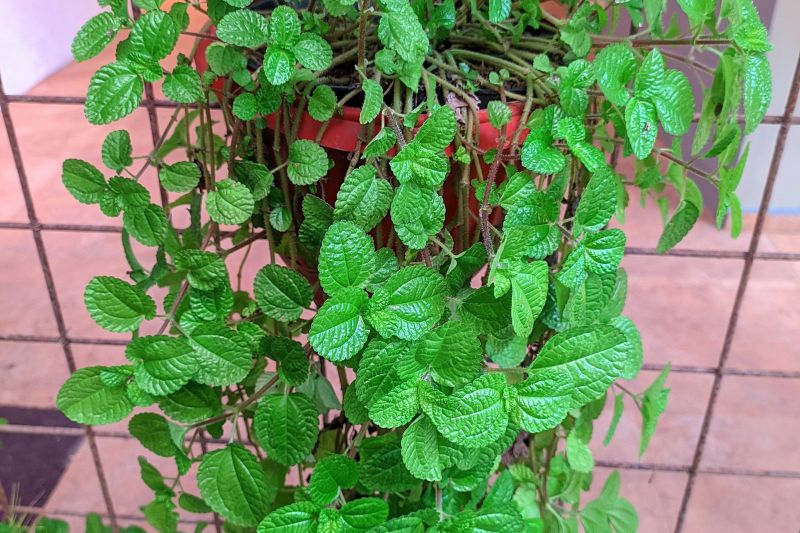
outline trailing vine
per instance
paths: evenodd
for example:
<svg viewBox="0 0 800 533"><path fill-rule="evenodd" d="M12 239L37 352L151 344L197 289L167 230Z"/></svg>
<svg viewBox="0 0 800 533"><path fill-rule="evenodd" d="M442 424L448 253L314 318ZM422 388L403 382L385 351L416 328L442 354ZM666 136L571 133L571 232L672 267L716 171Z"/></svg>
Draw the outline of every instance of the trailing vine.
<svg viewBox="0 0 800 533"><path fill-rule="evenodd" d="M633 189L662 209L665 227L656 247L663 253L679 244L705 208L696 180L705 180L719 191L716 222L739 234L742 210L735 192L748 156L742 141L763 119L771 98L767 32L750 0L676 0L682 15L669 18L666 0L598 1L313 0L292 5L241 0L176 1L166 8L157 0L99 0L106 10L83 25L72 45L75 60L86 61L116 41L115 60L94 73L87 90L86 117L91 124L111 124L135 111L156 82L175 108L154 146L122 129L108 134L100 150L105 171L77 158L63 163L63 184L76 199L122 221L122 246L130 268L127 279L101 275L91 280L84 293L88 313L106 331L129 334L125 365L84 367L73 374L58 394L57 405L72 421L95 425L129 419L129 431L150 453L174 459L174 470L162 472L140 456L141 476L155 497L141 509L150 526L163 533L178 530L179 510L215 514L226 531L529 531L636 531L639 522L632 504L620 494L620 476L611 473L597 498L587 501L595 464L589 445L606 402L614 412L603 442L608 445L627 404L641 412L641 450L644 454L668 400L668 365L642 393L618 382L635 378L643 365L642 340L634 323L622 314L626 298L625 232L609 225L615 216L622 223ZM188 54L174 53L180 37L194 40ZM633 176L616 171L622 157L632 160ZM197 478L199 495L185 489L186 477ZM709 52L719 61L708 67L696 57ZM145 184L156 179L160 194L154 200ZM698 169L700 159L716 163L713 172ZM245 278L247 264L259 267L254 279ZM704 96L696 117L695 91ZM623 14L633 31L622 31Z"/></svg>

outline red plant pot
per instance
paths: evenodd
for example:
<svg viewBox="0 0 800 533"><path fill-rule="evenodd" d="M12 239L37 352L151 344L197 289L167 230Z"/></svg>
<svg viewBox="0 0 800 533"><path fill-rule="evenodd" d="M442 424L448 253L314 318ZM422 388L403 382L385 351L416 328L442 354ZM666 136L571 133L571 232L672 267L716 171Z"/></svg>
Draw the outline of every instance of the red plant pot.
<svg viewBox="0 0 800 533"><path fill-rule="evenodd" d="M321 191L322 196L332 203L343 181L350 162L348 157L356 148L357 142L362 126L359 122L360 108L349 106L343 106L340 114L333 116L318 143L328 150L328 155L334 164L324 179L318 185ZM446 210L445 226L452 222L457 213L458 205L457 180L454 170L443 184L442 192ZM487 110L483 109L478 112L479 122L479 149L486 150L497 148L498 132L490 123ZM304 111L298 131L298 139L316 140L321 124ZM520 125L523 106L521 102L514 102L509 105L513 113L507 127L507 139L512 139ZM195 58L196 65L201 74L208 68L205 52L212 41L205 39L199 44ZM477 216L479 208L479 203L473 194L469 194L468 203L470 211ZM212 89L220 96L223 89L223 81L219 79L212 84ZM274 130L275 120L274 114L266 117L269 129ZM469 234L473 234L476 224L474 218L468 219ZM498 184L506 178L502 166L496 178ZM377 121L371 125L373 135L377 132L379 125ZM421 115L416 126L420 127L428 115ZM488 165L482 164L484 178L488 172ZM453 153L455 146L451 145L445 151L449 154ZM521 136L521 141L527 135L524 131Z"/></svg>

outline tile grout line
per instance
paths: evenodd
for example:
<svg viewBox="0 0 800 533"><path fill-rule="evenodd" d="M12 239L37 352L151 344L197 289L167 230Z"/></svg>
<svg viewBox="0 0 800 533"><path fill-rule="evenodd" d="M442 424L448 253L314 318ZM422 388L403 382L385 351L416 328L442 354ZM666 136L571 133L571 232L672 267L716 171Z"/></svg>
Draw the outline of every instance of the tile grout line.
<svg viewBox="0 0 800 533"><path fill-rule="evenodd" d="M76 372L76 366L67 332L66 324L64 319L41 231L26 173L8 102L3 89L2 78L0 78L0 107L9 143L16 169L25 204L26 210L44 279L48 293L52 310L59 334L59 339L67 364L70 374ZM115 531L119 530L107 480L105 476L93 429L91 426L84 426L84 430L91 452L101 490L112 526Z"/></svg>
<svg viewBox="0 0 800 533"><path fill-rule="evenodd" d="M764 187L762 197L730 316L718 362L711 391L704 415L699 436L682 499L674 533L683 533L687 513L700 464L702 460L722 381L726 364L730 353L747 287L763 229L792 120L791 121L800 91L800 54L799 54L788 95L770 166Z"/></svg>

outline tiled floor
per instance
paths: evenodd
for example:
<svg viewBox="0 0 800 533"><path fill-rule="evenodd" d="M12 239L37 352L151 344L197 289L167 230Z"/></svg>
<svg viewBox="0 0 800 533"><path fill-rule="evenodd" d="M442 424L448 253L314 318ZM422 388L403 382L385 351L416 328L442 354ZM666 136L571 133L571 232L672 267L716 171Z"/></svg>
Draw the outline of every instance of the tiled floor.
<svg viewBox="0 0 800 533"><path fill-rule="evenodd" d="M742 266L740 260L628 256L623 263L630 277L627 313L642 331L647 362L708 367L716 366ZM800 382L778 378L725 376L701 467L800 471L800 457L796 445L800 432ZM72 156L98 163L101 141L109 130L123 127L136 132L134 139L150 139L146 113L142 109L113 127L90 127L83 118L81 106L14 104L12 111L39 217L43 222L109 224L94 206L83 206L73 201L60 183L60 161ZM800 263L759 262L755 264L728 362L730 368L800 371L800 310ZM700 474L684 530L693 533L707 532L796 531L800 525L800 480ZM612 444L605 448L599 443L609 420L606 414L598 424L594 453L600 461L645 462L677 466L690 464L714 377L674 372L668 382L672 390L669 406L647 455L638 458L639 419L631 403ZM126 268L116 233L67 233L50 231L43 235L70 336L122 338L99 329L88 317L82 303L82 290L90 278L99 273L124 277ZM30 231L0 229L0 334L58 335ZM52 406L55 394L68 373L59 344L0 342L0 405ZM680 472L624 470L622 492L638 506L642 532L672 532L688 475ZM132 458L146 452L134 441L102 436L98 444L118 514L135 515L151 494L138 479L138 466ZM48 508L81 513L104 510L88 446L84 441L48 502ZM5 133L0 133L0 221L26 222L27 218ZM91 71L109 58L103 57L85 64L71 65L33 89L33 94L82 95ZM734 241L716 230L707 216L680 247L700 249L746 250L753 219L748 217L742 237ZM800 252L800 218L775 216L769 219L759 250ZM660 232L660 218L656 209L639 207L634 197L626 225L630 246L654 246ZM119 363L124 360L120 347L74 345L78 365ZM642 390L657 374L646 370L631 387ZM254 261L243 277L248 284L258 264ZM609 470L600 468L596 485L601 485ZM104 429L124 432L124 422ZM162 126L170 111L159 110ZM80 519L69 519L80 531ZM139 153L149 146L135 146ZM261 247L254 254L266 256Z"/></svg>

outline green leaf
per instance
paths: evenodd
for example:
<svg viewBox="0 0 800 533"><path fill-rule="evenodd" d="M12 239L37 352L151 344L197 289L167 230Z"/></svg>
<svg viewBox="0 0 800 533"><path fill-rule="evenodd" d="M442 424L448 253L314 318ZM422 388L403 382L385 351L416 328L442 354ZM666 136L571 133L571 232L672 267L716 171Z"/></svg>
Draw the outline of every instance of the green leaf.
<svg viewBox="0 0 800 533"><path fill-rule="evenodd" d="M337 98L335 92L328 85L318 85L315 89L308 103L308 112L316 121L324 122L328 120L332 117L337 106Z"/></svg>
<svg viewBox="0 0 800 533"><path fill-rule="evenodd" d="M769 41L769 37L767 29L761 21L758 12L753 4L752 0L744 0L735 3L740 10L738 23L733 25L734 29L733 37L736 44L748 53L759 52L768 52L773 48Z"/></svg>
<svg viewBox="0 0 800 533"><path fill-rule="evenodd" d="M505 104L497 100L493 100L488 103L487 110L490 123L494 128L498 130L507 124L511 118L512 114L511 108Z"/></svg>
<svg viewBox="0 0 800 533"><path fill-rule="evenodd" d="M319 414L310 399L304 395L299 393L268 395L257 406L254 422L256 435L270 457L281 464L289 466L302 462L312 451L318 435Z"/></svg>
<svg viewBox="0 0 800 533"><path fill-rule="evenodd" d="M289 164L287 170L290 180L296 185L311 185L327 174L328 170L328 158L325 149L313 141L305 140L296 140L289 146Z"/></svg>
<svg viewBox="0 0 800 533"><path fill-rule="evenodd" d="M635 94L638 99L643 100L652 98L659 94L663 87L665 80L666 70L664 57L656 47L647 54L636 75L635 86Z"/></svg>
<svg viewBox="0 0 800 533"><path fill-rule="evenodd" d="M109 168L118 173L123 169L133 164L133 161L131 156L132 150L131 142L129 133L125 130L117 130L109 133L104 140L101 151L103 163Z"/></svg>
<svg viewBox="0 0 800 533"><path fill-rule="evenodd" d="M205 53L209 68L216 74L220 76L224 76L246 68L247 62L245 55L233 46L229 46L218 42L214 42L208 46Z"/></svg>
<svg viewBox="0 0 800 533"><path fill-rule="evenodd" d="M591 473L594 468L594 459L591 451L588 446L588 442L585 441L577 428L571 431L567 436L566 441L566 452L570 467L574 471L582 473Z"/></svg>
<svg viewBox="0 0 800 533"><path fill-rule="evenodd" d="M236 96L233 103L232 112L236 117L244 121L249 121L254 119L257 114L257 97L252 93L244 92Z"/></svg>
<svg viewBox="0 0 800 533"><path fill-rule="evenodd" d="M184 492L180 494L178 503L181 508L191 513L204 514L212 512L212 510L203 499L190 493Z"/></svg>
<svg viewBox="0 0 800 533"><path fill-rule="evenodd" d="M591 63L583 59L578 59L569 64L565 72L563 68L558 71L562 74L559 89L559 97L562 109L569 116L575 117L584 115L588 106L589 100L587 90L594 82L594 71Z"/></svg>
<svg viewBox="0 0 800 533"><path fill-rule="evenodd" d="M366 439L362 441L359 451L361 459L361 477L360 481L369 491L394 492L403 491L415 486L419 485L419 481L413 477L405 466L402 459L401 445L398 434L389 434L381 437Z"/></svg>
<svg viewBox="0 0 800 533"><path fill-rule="evenodd" d="M228 179L216 182L216 189L208 192L206 199L206 208L212 220L221 224L241 224L249 219L255 206L255 202L249 189L241 183Z"/></svg>
<svg viewBox="0 0 800 533"><path fill-rule="evenodd" d="M522 428L531 433L539 433L557 426L565 417L571 407L571 388L572 382L566 374L552 373L533 373L530 377L512 387L510 396L513 400L511 416Z"/></svg>
<svg viewBox="0 0 800 533"><path fill-rule="evenodd" d="M192 190L197 186L201 176L200 168L194 162L186 161L183 161L168 165L163 165L159 170L159 179L162 185L167 191L179 193L188 192Z"/></svg>
<svg viewBox="0 0 800 533"><path fill-rule="evenodd" d="M634 76L637 66L636 58L632 50L629 46L620 43L603 48L597 55L594 62L598 84L609 102L618 107L625 106L630 98L627 86Z"/></svg>
<svg viewBox="0 0 800 533"><path fill-rule="evenodd" d="M456 321L448 321L439 328L431 331L424 336L416 343L415 356L416 361L425 367L430 367L433 379L438 383L448 386L460 386L472 381L480 371L483 358L482 348L475 331L469 325Z"/></svg>
<svg viewBox="0 0 800 533"><path fill-rule="evenodd" d="M142 185L134 180L116 176L109 179L108 184L108 191L113 198L119 209L126 210L131 210L143 208L150 203L150 198L149 191Z"/></svg>
<svg viewBox="0 0 800 533"><path fill-rule="evenodd" d="M419 402L417 392L417 385L415 381L411 380L402 382L397 386L393 388L385 395L379 397L369 406L369 415L376 426L383 428L394 428L409 423L419 411Z"/></svg>
<svg viewBox="0 0 800 533"><path fill-rule="evenodd" d="M618 316L611 320L610 324L620 330L625 336L629 346L628 347L627 356L621 374L622 379L634 379L641 368L643 360L643 349L641 336L633 321L626 317L622 316Z"/></svg>
<svg viewBox="0 0 800 533"><path fill-rule="evenodd" d="M270 46L267 50L263 64L263 73L267 81L273 85L282 85L290 80L294 71L295 59L293 55L288 51L277 46Z"/></svg>
<svg viewBox="0 0 800 533"><path fill-rule="evenodd" d="M560 171L565 165L565 158L561 151L552 146L554 140L552 134L544 128L532 129L524 141L521 153L521 162L524 167L538 174L554 174Z"/></svg>
<svg viewBox="0 0 800 533"><path fill-rule="evenodd" d="M266 265L257 273L254 283L254 296L259 307L265 315L281 322L291 322L298 319L302 313L303 309L310 305L313 296L310 285L304 277L291 269L277 265Z"/></svg>
<svg viewBox="0 0 800 533"><path fill-rule="evenodd" d="M746 135L754 131L763 119L769 107L772 97L772 75L769 63L765 55L756 53L747 55L745 64L744 87L744 111L746 123L744 133Z"/></svg>
<svg viewBox="0 0 800 533"><path fill-rule="evenodd" d="M642 396L642 426L639 455L643 455L647 449L654 433L661 414L663 413L667 406L670 390L665 388L664 385L671 369L669 362L660 373L656 379L645 391Z"/></svg>
<svg viewBox="0 0 800 533"><path fill-rule="evenodd" d="M363 424L369 420L369 414L367 408L358 399L356 393L356 388L355 384L359 381L357 378L346 391L344 395L343 404L343 408L348 421L353 424Z"/></svg>
<svg viewBox="0 0 800 533"><path fill-rule="evenodd" d="M102 173L95 167L89 163L78 159L66 159L62 165L62 181L65 187L75 199L84 204L91 204L100 202L106 189L106 182Z"/></svg>
<svg viewBox="0 0 800 533"><path fill-rule="evenodd" d="M253 1L254 0L225 0L226 3L234 7L240 8L244 8L250 5Z"/></svg>
<svg viewBox="0 0 800 533"><path fill-rule="evenodd" d="M142 78L128 66L118 63L112 63L101 67L95 72L90 81L85 104L85 116L91 124L98 125L108 124L132 113L140 104L144 87Z"/></svg>
<svg viewBox="0 0 800 533"><path fill-rule="evenodd" d="M388 181L376 178L376 169L371 166L363 166L354 170L346 176L337 194L333 217L337 220L347 220L351 221L365 231L371 231L387 214L393 197L393 190Z"/></svg>
<svg viewBox="0 0 800 533"><path fill-rule="evenodd" d="M417 340L433 327L444 311L444 303L445 285L443 277L436 271L421 265L413 265L401 269L389 278L383 288L376 291L369 305L368 320L383 337L387 338L393 335L405 340Z"/></svg>
<svg viewBox="0 0 800 533"><path fill-rule="evenodd" d="M150 320L156 315L156 309L154 301L141 289L117 278L106 276L97 276L92 279L84 291L84 301L90 315L96 323L108 331L117 332L136 331L144 318Z"/></svg>
<svg viewBox="0 0 800 533"><path fill-rule="evenodd" d="M625 109L625 116L627 136L634 154L638 160L642 160L649 156L655 144L658 131L657 122L657 114L655 106L647 100L642 100L638 96L630 99Z"/></svg>
<svg viewBox="0 0 800 533"><path fill-rule="evenodd" d="M159 10L164 0L133 0L133 5L147 11L154 10ZM102 5L103 0L99 2Z"/></svg>
<svg viewBox="0 0 800 533"><path fill-rule="evenodd" d="M502 395L507 386L503 375L495 373L482 375L472 382L457 390L452 395L435 398L436 402L426 406L423 402L423 408L441 434L451 442L467 448L479 448L496 442L505 432L508 422L508 415L503 404Z"/></svg>
<svg viewBox="0 0 800 533"><path fill-rule="evenodd" d="M688 132L694 115L694 95L688 79L682 72L670 69L666 72L663 85L659 91L653 98L658 116L664 130L670 135L679 136Z"/></svg>
<svg viewBox="0 0 800 533"><path fill-rule="evenodd" d="M198 371L194 379L200 383L213 386L230 385L239 382L247 376L252 366L251 352L249 344L244 336L220 323L211 322L199 325L190 333L189 342L197 357L199 364Z"/></svg>
<svg viewBox="0 0 800 533"><path fill-rule="evenodd" d="M267 20L260 14L254 11L248 10L240 10L227 13L217 25L216 34L218 38L227 43L248 48L256 48L266 43L269 30Z"/></svg>
<svg viewBox="0 0 800 533"><path fill-rule="evenodd" d="M205 454L202 458L197 474L198 484L202 497L213 510L234 524L244 526L255 526L266 514L271 500L266 477L256 457L240 444L229 444L224 448Z"/></svg>
<svg viewBox="0 0 800 533"><path fill-rule="evenodd" d="M406 183L397 188L390 210L391 219L396 231L402 242L412 249L422 249L427 245L429 236L435 234L441 230L444 224L445 212L444 200L434 191L428 188L418 186L414 183Z"/></svg>
<svg viewBox="0 0 800 533"><path fill-rule="evenodd" d="M73 40L71 46L71 52L74 59L79 62L85 61L99 54L106 46L112 42L123 21L118 17L108 12L103 12L93 17L82 26Z"/></svg>
<svg viewBox="0 0 800 533"><path fill-rule="evenodd" d="M512 297L511 314L513 328L516 334L522 337L527 337L531 333L536 319L543 309L547 296L549 268L546 262L542 261L533 261L535 262L514 264L511 269L511 283Z"/></svg>
<svg viewBox="0 0 800 533"><path fill-rule="evenodd" d="M154 529L160 533L171 533L177 530L178 523L180 518L179 514L173 510L173 506L164 501L157 499L142 507L141 510L146 520Z"/></svg>
<svg viewBox="0 0 800 533"><path fill-rule="evenodd" d="M296 44L292 48L294 55L301 64L312 71L319 71L327 69L331 64L333 55L330 44L319 36L313 33L303 33Z"/></svg>
<svg viewBox="0 0 800 533"><path fill-rule="evenodd" d="M682 11L687 15L692 25L695 25L703 21L710 12L712 12L716 4L716 0L677 0L677 2Z"/></svg>
<svg viewBox="0 0 800 533"><path fill-rule="evenodd" d="M556 375L561 374L568 377L571 382L570 393L573 408L581 406L601 396L616 378L620 376L626 359L627 341L624 334L619 330L608 324L574 328L557 334L549 339L543 347L530 367L531 375L554 379Z"/></svg>
<svg viewBox="0 0 800 533"><path fill-rule="evenodd" d="M166 419L155 413L140 413L131 418L128 425L128 430L146 449L159 456L166 457L170 457L174 456L177 450L176 444L174 443L170 426Z"/></svg>
<svg viewBox="0 0 800 533"><path fill-rule="evenodd" d="M375 80L367 79L362 82L362 89L364 93L364 99L360 113L359 120L360 124L368 124L374 121L381 111L383 103L383 89Z"/></svg>
<svg viewBox="0 0 800 533"><path fill-rule="evenodd" d="M237 161L234 168L234 171L238 181L246 185L250 190L253 197L256 202L267 197L274 180L274 175L267 169L266 165L250 161Z"/></svg>
<svg viewBox="0 0 800 533"><path fill-rule="evenodd" d="M386 501L380 498L374 497L367 497L350 501L343 505L340 511L341 518L351 531L365 531L382 524L387 520L389 512L389 507Z"/></svg>
<svg viewBox="0 0 800 533"><path fill-rule="evenodd" d="M503 22L509 15L511 10L511 0L490 0L489 5L489 21L496 24Z"/></svg>
<svg viewBox="0 0 800 533"><path fill-rule="evenodd" d="M333 208L326 202L318 197L308 194L304 196L302 207L304 219L300 226L298 235L300 242L312 249L316 249L320 247L325 233L333 221Z"/></svg>
<svg viewBox="0 0 800 533"><path fill-rule="evenodd" d="M322 287L328 295L334 296L344 289L354 288L363 288L375 268L375 253L373 241L361 228L350 222L340 221L330 226L322 242L319 259L319 277Z"/></svg>
<svg viewBox="0 0 800 533"><path fill-rule="evenodd" d="M308 338L311 345L315 351L330 361L343 361L352 357L366 344L369 328L361 315L362 309L366 307L368 298L364 291L356 289L342 290L334 297L327 300L318 311L311 325Z"/></svg>
<svg viewBox="0 0 800 533"><path fill-rule="evenodd" d="M419 20L409 4L397 2L393 2L387 6L387 13L382 14L378 28L378 37L385 47L396 52L404 61L415 64L420 62L428 48L428 40Z"/></svg>
<svg viewBox="0 0 800 533"><path fill-rule="evenodd" d="M131 413L133 406L126 394L124 384L110 387L103 384L101 377L104 367L98 366L93 366L80 369L73 373L60 389L56 398L56 406L63 412L66 417L75 422L88 425L105 424L116 422L125 418Z"/></svg>
<svg viewBox="0 0 800 533"><path fill-rule="evenodd" d="M151 58L157 60L166 58L174 49L180 32L173 20L167 13L157 10L152 10L137 19L131 31L129 39L131 45L135 51L144 53Z"/></svg>
<svg viewBox="0 0 800 533"><path fill-rule="evenodd" d="M168 229L168 222L165 214L163 210L160 206L154 204L150 204L143 208L125 211L123 218L123 225L126 231L140 243L146 246L157 246L163 243L167 235Z"/></svg>
<svg viewBox="0 0 800 533"><path fill-rule="evenodd" d="M224 283L228 283L228 273L224 261L220 257L213 253L194 249L184 249L175 254L174 259L175 266L177 270L187 272L187 278L190 285L194 288L202 290L212 290Z"/></svg>
<svg viewBox="0 0 800 533"><path fill-rule="evenodd" d="M184 338L176 338L160 335L135 338L126 348L126 357L134 363L134 374L139 385L145 392L158 396L166 396L179 390L193 378L198 368L198 362L191 348Z"/></svg>
<svg viewBox="0 0 800 533"><path fill-rule="evenodd" d="M581 243L569 253L566 259L562 264L561 269L556 276L559 282L563 285L572 289L576 289L582 285L587 277L585 249L582 243Z"/></svg>
<svg viewBox="0 0 800 533"><path fill-rule="evenodd" d="M660 253L664 253L670 250L684 238L700 217L700 210L697 205L689 201L683 200L666 225L659 239L657 250Z"/></svg>
<svg viewBox="0 0 800 533"><path fill-rule="evenodd" d="M309 363L308 358L302 345L298 342L292 339L285 337L267 337L262 345L266 343L266 355L280 363L278 367L278 373L282 381L291 386L300 386L308 379L309 369Z"/></svg>
<svg viewBox="0 0 800 533"><path fill-rule="evenodd" d="M300 35L300 20L295 10L288 6L280 5L273 10L269 21L269 30L268 32L270 43L287 48L289 48L296 43Z"/></svg>
<svg viewBox="0 0 800 533"><path fill-rule="evenodd" d="M373 158L386 154L396 143L397 139L396 135L392 129L388 127L384 127L371 140L364 149L363 154L364 159Z"/></svg>
<svg viewBox="0 0 800 533"><path fill-rule="evenodd" d="M395 157L390 160L390 166L398 181L402 184L413 182L422 187L437 189L441 186L448 174L450 169L448 161L442 154L437 151L429 149L413 141L400 151Z"/></svg>
<svg viewBox="0 0 800 533"><path fill-rule="evenodd" d="M379 401L389 396L396 396L393 391L403 386L405 380L401 375L398 366L407 360L412 351L410 345L402 341L387 341L377 338L370 342L364 351L358 365L358 377L354 386L358 400L372 413L374 412L373 406ZM405 376L406 379L414 376Z"/></svg>
<svg viewBox="0 0 800 533"><path fill-rule="evenodd" d="M321 509L314 503L306 501L301 501L280 507L270 513L258 526L258 533L290 533L311 532L316 531L317 519Z"/></svg>
<svg viewBox="0 0 800 533"><path fill-rule="evenodd" d="M585 255L586 255L585 266L588 271L598 274L616 272L623 256L626 242L626 236L621 230L616 229L605 230L589 235L584 239Z"/></svg>
<svg viewBox="0 0 800 533"><path fill-rule="evenodd" d="M403 433L401 447L403 462L410 472L417 478L429 481L438 481L442 479L442 472L439 455L439 436L435 426L427 416L423 415L412 423Z"/></svg>
<svg viewBox="0 0 800 533"><path fill-rule="evenodd" d="M589 231L597 231L606 226L617 209L617 189L618 179L612 170L607 167L592 175L579 202L575 216L577 225Z"/></svg>
<svg viewBox="0 0 800 533"><path fill-rule="evenodd" d="M359 477L359 464L346 455L333 454L322 457L315 465L308 486L308 492L313 502L323 506L332 503L340 493L340 489L349 489L354 487Z"/></svg>
<svg viewBox="0 0 800 533"><path fill-rule="evenodd" d="M222 409L218 395L212 388L190 381L188 384L176 392L159 400L159 408L169 417L179 422L192 423L212 417L220 413Z"/></svg>
<svg viewBox="0 0 800 533"><path fill-rule="evenodd" d="M495 298L492 287L484 286L467 296L457 310L457 315L484 333L495 332L511 325L510 306L510 296Z"/></svg>
<svg viewBox="0 0 800 533"><path fill-rule="evenodd" d="M422 125L414 138L413 142L429 150L436 151L443 151L452 143L455 136L456 128L456 120L454 110L448 106L441 106L428 117Z"/></svg>
<svg viewBox="0 0 800 533"><path fill-rule="evenodd" d="M614 408L611 422L610 422L608 430L604 438L603 443L604 447L608 445L616 432L617 427L624 411L624 401L625 393L620 393L615 395Z"/></svg>

